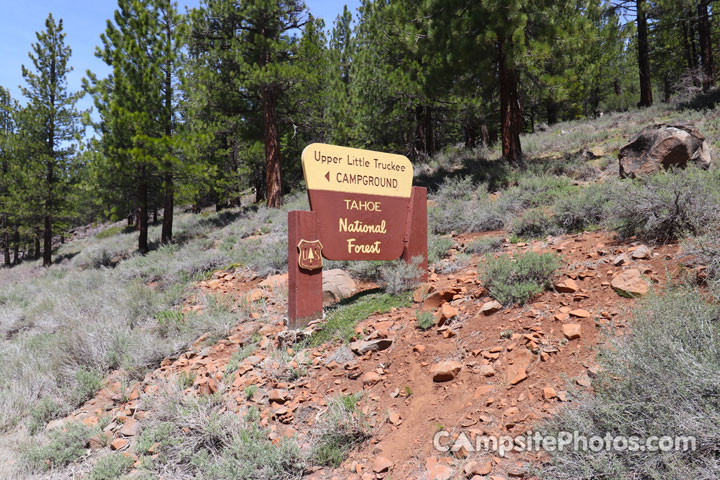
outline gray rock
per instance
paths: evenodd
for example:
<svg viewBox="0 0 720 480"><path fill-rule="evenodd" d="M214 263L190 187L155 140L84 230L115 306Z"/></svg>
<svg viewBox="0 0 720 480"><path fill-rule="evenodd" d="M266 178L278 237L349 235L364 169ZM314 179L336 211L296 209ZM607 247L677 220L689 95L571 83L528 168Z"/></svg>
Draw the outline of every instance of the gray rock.
<svg viewBox="0 0 720 480"><path fill-rule="evenodd" d="M709 147L704 137L695 127L688 125L675 125L657 124L646 127L633 138L628 144L621 148L618 155L620 176L634 178L651 174L663 169L676 168L684 168L689 164L693 164L701 168L710 168L712 161Z"/></svg>
<svg viewBox="0 0 720 480"><path fill-rule="evenodd" d="M345 364L354 360L355 356L351 350L347 346L343 345L326 360L326 365L332 363L333 361L340 365Z"/></svg>
<svg viewBox="0 0 720 480"><path fill-rule="evenodd" d="M362 340L350 343L349 346L354 353L358 355L362 355L368 352L373 351L379 351L384 350L388 348L392 345L393 339L383 338L385 339L369 340Z"/></svg>
<svg viewBox="0 0 720 480"><path fill-rule="evenodd" d="M330 269L332 270L322 271L322 277L323 299L326 300L338 301L351 296L357 291L357 284L348 273L341 269Z"/></svg>

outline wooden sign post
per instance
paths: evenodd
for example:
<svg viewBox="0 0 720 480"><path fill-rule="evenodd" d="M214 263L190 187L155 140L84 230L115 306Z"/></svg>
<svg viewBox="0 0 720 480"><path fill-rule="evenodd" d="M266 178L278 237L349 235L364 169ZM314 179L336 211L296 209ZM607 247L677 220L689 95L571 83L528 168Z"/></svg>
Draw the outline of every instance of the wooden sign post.
<svg viewBox="0 0 720 480"><path fill-rule="evenodd" d="M423 259L419 265L424 281L427 276L427 194L425 188L412 186L413 167L405 156L323 144L311 144L302 152L302 164L307 185L311 211L292 211L288 213L289 303L289 328L299 328L322 316L322 258L333 260L395 260L401 258L409 262L418 255Z"/></svg>

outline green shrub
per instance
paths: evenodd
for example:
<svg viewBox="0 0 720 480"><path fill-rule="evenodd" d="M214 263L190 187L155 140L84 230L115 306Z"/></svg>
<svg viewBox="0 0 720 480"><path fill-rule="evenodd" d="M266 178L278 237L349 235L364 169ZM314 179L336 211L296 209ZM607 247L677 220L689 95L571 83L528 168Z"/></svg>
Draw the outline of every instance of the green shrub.
<svg viewBox="0 0 720 480"><path fill-rule="evenodd" d="M22 457L23 461L30 471L37 472L63 467L76 461L85 454L85 446L93 432L89 426L79 423L70 423L62 427L53 430L48 433L49 440L45 443L26 445L22 450Z"/></svg>
<svg viewBox="0 0 720 480"><path fill-rule="evenodd" d="M635 235L642 240L663 243L670 242L686 235L698 235L709 231L720 219L720 174L718 170L705 171L693 168L670 172L660 172L644 180L636 180L623 182L614 196L614 200L610 204L610 221L624 239Z"/></svg>
<svg viewBox="0 0 720 480"><path fill-rule="evenodd" d="M431 265L438 262L447 256L448 250L453 247L453 241L451 237L447 236L436 235L429 231L428 236L428 263Z"/></svg>
<svg viewBox="0 0 720 480"><path fill-rule="evenodd" d="M132 457L119 453L111 454L101 458L97 461L90 475L90 480L115 480L130 471L135 461Z"/></svg>
<svg viewBox="0 0 720 480"><path fill-rule="evenodd" d="M35 434L46 426L49 421L60 416L62 412L60 405L50 398L43 398L30 409L30 416L28 420L28 429L31 435Z"/></svg>
<svg viewBox="0 0 720 480"><path fill-rule="evenodd" d="M361 393L350 395L340 395L331 399L328 403L327 409L319 418L314 429L313 441L311 457L316 464L328 466L337 468L346 457L351 448L369 438L369 429L366 421L357 408L357 403L361 397Z"/></svg>
<svg viewBox="0 0 720 480"><path fill-rule="evenodd" d="M101 231L94 235L96 239L103 239L111 237L125 232L125 228L121 226L112 226Z"/></svg>
<svg viewBox="0 0 720 480"><path fill-rule="evenodd" d="M501 249L504 242L504 238L500 236L485 236L477 239L465 247L465 253L472 254L479 254L483 255L488 253L497 251Z"/></svg>
<svg viewBox="0 0 720 480"><path fill-rule="evenodd" d="M519 217L513 221L511 229L512 234L520 238L528 239L544 237L548 235L553 235L559 233L554 223L553 219L546 214L542 208L534 208L526 211Z"/></svg>
<svg viewBox="0 0 720 480"><path fill-rule="evenodd" d="M524 304L531 298L549 287L553 273L560 265L560 259L554 253L545 253L541 254L531 251L524 254L509 255L487 256L485 265L481 270L481 277L491 296L504 305Z"/></svg>
<svg viewBox="0 0 720 480"><path fill-rule="evenodd" d="M305 471L306 459L294 439L284 438L276 445L268 438L269 432L258 425L259 415L253 409L244 418L236 414L227 412L221 396L196 397L183 395L179 389L169 384L164 395L160 396L153 408L153 419L141 436L140 445L143 452L155 443L160 443L159 456L146 464L146 468L159 477L168 478L185 478L256 480L261 479L276 480L299 479Z"/></svg>
<svg viewBox="0 0 720 480"><path fill-rule="evenodd" d="M553 218L556 224L561 230L574 233L586 230L594 226L602 224L606 216L607 205L614 195L615 182L592 184L583 188L575 195L561 197L553 204Z"/></svg>
<svg viewBox="0 0 720 480"><path fill-rule="evenodd" d="M433 314L430 312L421 311L417 311L416 314L417 325L422 331L427 330L435 325L435 320Z"/></svg>
<svg viewBox="0 0 720 480"><path fill-rule="evenodd" d="M417 256L409 263L403 260L398 260L388 263L387 261L379 270L379 276L378 281L382 289L389 294L396 295L412 290L419 285L422 272L420 266L423 257Z"/></svg>
<svg viewBox="0 0 720 480"><path fill-rule="evenodd" d="M720 466L716 454L720 429L718 402L720 391L720 308L716 302L707 300L701 291L675 287L661 296L649 296L633 315L632 334L614 338L599 353L601 372L593 381L594 394L586 394L570 404L545 426L546 433L574 432L587 436L609 434L613 436L637 437L644 441L652 436L687 436L696 438L696 450L659 452L607 449L597 452L568 448L550 453L553 465L543 471L542 477L551 480L566 480L582 478L641 479L720 479Z"/></svg>
<svg viewBox="0 0 720 480"><path fill-rule="evenodd" d="M81 404L95 396L102 385L104 377L102 372L98 370L86 367L82 367L75 372L77 382L71 397L72 402L77 405Z"/></svg>
<svg viewBox="0 0 720 480"><path fill-rule="evenodd" d="M706 267L704 272L710 282L720 281L720 231L714 231L699 237L687 239L683 245L683 249L688 256L693 256L696 263Z"/></svg>

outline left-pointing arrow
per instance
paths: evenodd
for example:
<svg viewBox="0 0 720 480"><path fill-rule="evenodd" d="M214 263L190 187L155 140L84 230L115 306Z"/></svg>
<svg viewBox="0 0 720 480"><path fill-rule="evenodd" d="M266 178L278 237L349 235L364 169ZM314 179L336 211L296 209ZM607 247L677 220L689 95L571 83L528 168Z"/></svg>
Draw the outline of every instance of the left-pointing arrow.
<svg viewBox="0 0 720 480"><path fill-rule="evenodd" d="M325 174L325 178L328 180L326 181L330 181L330 172L329 171Z"/></svg>

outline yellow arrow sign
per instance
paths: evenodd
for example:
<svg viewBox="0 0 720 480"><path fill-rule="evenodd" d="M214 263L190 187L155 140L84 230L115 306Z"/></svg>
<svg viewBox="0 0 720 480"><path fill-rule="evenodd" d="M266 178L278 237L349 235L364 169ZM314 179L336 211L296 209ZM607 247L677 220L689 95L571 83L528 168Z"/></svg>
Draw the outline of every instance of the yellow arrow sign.
<svg viewBox="0 0 720 480"><path fill-rule="evenodd" d="M411 162L405 156L361 149L324 144L316 143L307 146L302 153L302 165L308 189L408 198L410 197L413 177L413 168Z"/></svg>

